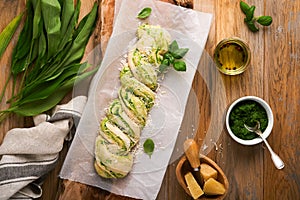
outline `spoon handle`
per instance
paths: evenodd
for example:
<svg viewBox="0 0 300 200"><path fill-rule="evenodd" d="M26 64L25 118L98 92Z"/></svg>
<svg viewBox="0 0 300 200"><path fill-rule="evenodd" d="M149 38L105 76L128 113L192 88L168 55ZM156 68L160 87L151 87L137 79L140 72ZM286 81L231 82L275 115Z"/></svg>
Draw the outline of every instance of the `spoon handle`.
<svg viewBox="0 0 300 200"><path fill-rule="evenodd" d="M266 145L271 155L271 158L273 162L277 169L281 169L284 168L285 164L284 166L284 163L280 157L274 152L269 144L265 138L260 135L262 139Z"/></svg>

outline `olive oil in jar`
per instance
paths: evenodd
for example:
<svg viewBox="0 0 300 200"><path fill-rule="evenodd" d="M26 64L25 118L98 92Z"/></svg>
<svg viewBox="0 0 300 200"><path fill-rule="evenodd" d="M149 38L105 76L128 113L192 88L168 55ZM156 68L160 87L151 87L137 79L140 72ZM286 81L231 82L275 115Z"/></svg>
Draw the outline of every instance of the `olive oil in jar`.
<svg viewBox="0 0 300 200"><path fill-rule="evenodd" d="M216 64L218 69L223 73L229 75L236 75L241 73L245 71L250 61L250 50L247 44L242 41L241 39L237 38L231 38L223 40L222 40L217 46L214 53L214 60Z"/></svg>

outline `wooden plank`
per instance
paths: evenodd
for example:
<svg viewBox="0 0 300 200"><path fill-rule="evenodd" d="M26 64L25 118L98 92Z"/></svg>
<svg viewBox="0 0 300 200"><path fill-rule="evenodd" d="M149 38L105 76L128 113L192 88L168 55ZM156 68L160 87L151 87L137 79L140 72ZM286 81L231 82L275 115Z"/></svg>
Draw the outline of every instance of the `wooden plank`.
<svg viewBox="0 0 300 200"><path fill-rule="evenodd" d="M274 117L274 128L268 140L274 151L278 153L284 161L286 165L284 169L280 171L274 168L267 149L264 149L265 160L264 175L264 186L272 184L272 187L265 187L264 192L264 199L276 199L279 197L282 199L299 199L300 195L300 174L298 165L300 161L299 151L300 147L300 137L299 133L300 129L300 92L299 88L300 84L300 28L299 24L300 18L300 2L296 1L278 2L266 1L266 5L265 14L273 16L273 23L270 28L265 30L265 45L267 50L265 52L265 67L264 82L266 93L265 98L267 98L273 111Z"/></svg>
<svg viewBox="0 0 300 200"><path fill-rule="evenodd" d="M17 0L11 1L5 1L1 2L0 7L1 10L0 15L0 32L4 29L12 19L24 10L25 4ZM8 46L0 61L1 76L0 81L0 91L1 93L8 78L9 78L10 74L11 54L14 44L15 43L11 42ZM19 126L23 127L24 119L19 117L14 116L10 116L0 124L0 144L1 144L6 132L14 127L19 127ZM0 110L5 110L10 105L5 102L11 97L12 89L12 79L7 87L7 90L2 101L0 105ZM20 28L23 22L21 24L14 35L11 41L17 41L16 40L20 32Z"/></svg>
<svg viewBox="0 0 300 200"><path fill-rule="evenodd" d="M259 63L263 57L264 47L259 45L263 33L254 34L248 31L243 22L244 17L239 7L239 1L220 0L214 1L214 4L201 0L194 5L205 11L214 13L214 19L209 36L206 49L212 57L214 49L218 42L225 38L234 37L232 36L238 37L246 41L249 45L253 56L248 70L243 74L236 76L230 76L222 75L223 81L226 88L226 96L228 105L233 101L241 96L250 95L263 96L263 86L261 83L263 79L263 74L255 72L264 67ZM230 190L226 199L262 199L263 190L261 177L263 173L263 169L261 163L263 163L263 157L261 152L260 154L260 147L255 147L250 152L248 148L243 147L232 140L224 129L217 145L222 147L221 151L213 151L209 154L224 171L228 178L230 185ZM244 176L246 168L249 174L255 173L258 176L250 176L246 180ZM251 87L249 87L249 82L251 83ZM257 11L261 10L257 7ZM234 165L234 171L232 168Z"/></svg>

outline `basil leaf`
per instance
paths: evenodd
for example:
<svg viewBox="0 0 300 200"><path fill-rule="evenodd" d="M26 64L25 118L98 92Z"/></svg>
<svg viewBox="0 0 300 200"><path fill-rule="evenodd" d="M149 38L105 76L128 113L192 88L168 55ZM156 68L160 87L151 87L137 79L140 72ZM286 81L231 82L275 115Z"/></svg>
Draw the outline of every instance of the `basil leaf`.
<svg viewBox="0 0 300 200"><path fill-rule="evenodd" d="M169 65L161 64L159 67L159 72L162 73L167 70L170 66Z"/></svg>
<svg viewBox="0 0 300 200"><path fill-rule="evenodd" d="M258 23L264 26L267 26L271 25L272 21L272 17L270 16L260 16L257 20Z"/></svg>
<svg viewBox="0 0 300 200"><path fill-rule="evenodd" d="M246 13L246 19L247 21L251 21L253 19L254 13L256 7L255 6L251 6Z"/></svg>
<svg viewBox="0 0 300 200"><path fill-rule="evenodd" d="M145 18L149 17L152 11L153 10L149 7L146 7L144 8L138 13L137 18L141 19L145 19Z"/></svg>
<svg viewBox="0 0 300 200"><path fill-rule="evenodd" d="M179 49L179 48L178 44L176 40L175 40L169 45L168 49L169 47L168 51L170 52L173 52Z"/></svg>
<svg viewBox="0 0 300 200"><path fill-rule="evenodd" d="M246 3L242 1L240 1L240 7L243 13L246 14L250 8L250 6Z"/></svg>
<svg viewBox="0 0 300 200"><path fill-rule="evenodd" d="M173 65L174 69L177 71L186 71L186 63L184 61L180 60L179 61L175 61Z"/></svg>
<svg viewBox="0 0 300 200"><path fill-rule="evenodd" d="M155 145L152 139L148 138L149 139L146 139L143 145L144 152L150 156L150 158L153 153Z"/></svg>
<svg viewBox="0 0 300 200"><path fill-rule="evenodd" d="M259 30L256 26L253 21L247 21L246 23L249 29L253 32L257 32Z"/></svg>
<svg viewBox="0 0 300 200"><path fill-rule="evenodd" d="M168 52L164 54L164 60L166 60L167 60L169 64L173 64L175 60L173 55L170 53ZM165 62L166 65L166 61Z"/></svg>
<svg viewBox="0 0 300 200"><path fill-rule="evenodd" d="M178 49L173 52L171 52L172 56L177 59L179 59L183 58L188 51L190 49L186 48L181 48L179 49Z"/></svg>

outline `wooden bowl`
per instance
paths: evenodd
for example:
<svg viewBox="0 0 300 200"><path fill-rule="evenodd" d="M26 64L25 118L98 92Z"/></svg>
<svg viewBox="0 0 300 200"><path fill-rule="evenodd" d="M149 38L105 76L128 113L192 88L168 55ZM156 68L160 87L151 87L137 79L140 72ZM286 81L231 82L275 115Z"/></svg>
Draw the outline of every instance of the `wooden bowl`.
<svg viewBox="0 0 300 200"><path fill-rule="evenodd" d="M198 199L201 200L223 200L226 195L228 191L229 185L228 179L222 170L214 161L207 157L203 155L200 155L200 163L204 163L208 164L214 168L218 173L217 181L218 181L224 185L226 190L224 194L222 195L209 196L203 195ZM178 163L176 169L176 176L179 183L185 191L187 194L191 196L191 194L188 189L185 181L184 176L187 172L192 172L193 170L188 161L186 157L187 156L183 156Z"/></svg>

